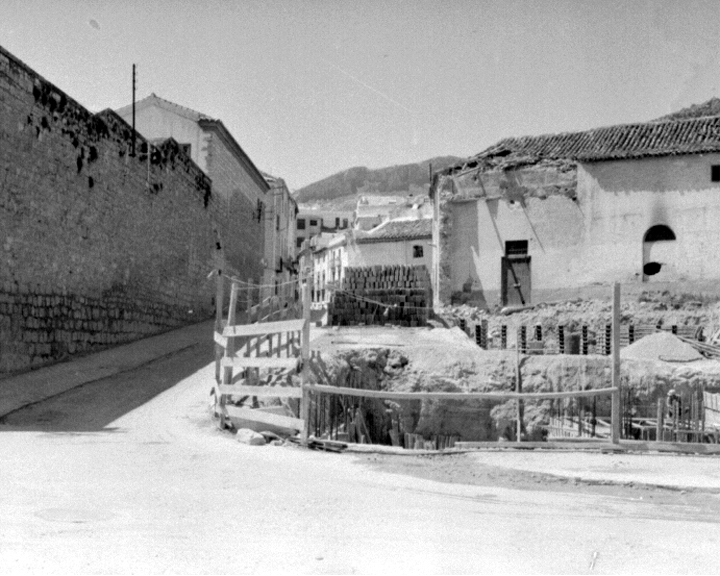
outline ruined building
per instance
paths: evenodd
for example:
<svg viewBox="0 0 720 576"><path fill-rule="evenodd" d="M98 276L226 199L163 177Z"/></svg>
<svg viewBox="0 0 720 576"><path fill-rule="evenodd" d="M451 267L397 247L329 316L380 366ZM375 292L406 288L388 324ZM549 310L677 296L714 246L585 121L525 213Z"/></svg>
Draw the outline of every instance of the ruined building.
<svg viewBox="0 0 720 576"><path fill-rule="evenodd" d="M0 47L0 375L56 361L70 355L131 340L207 317L212 311L214 284L206 278L213 265L218 236L212 213L226 209L223 196L211 188L211 181L173 138L152 145L139 136L133 156L131 127L111 109L94 115L5 50Z"/></svg>
<svg viewBox="0 0 720 576"><path fill-rule="evenodd" d="M720 115L704 116L713 102L651 122L613 126L580 132L505 139L472 158L435 175L431 193L436 203L434 241L439 253L434 262L434 280L441 301L468 301L482 307L518 305L597 293L616 281L629 288L666 287L690 291L716 288L720 279L720 225Z"/></svg>

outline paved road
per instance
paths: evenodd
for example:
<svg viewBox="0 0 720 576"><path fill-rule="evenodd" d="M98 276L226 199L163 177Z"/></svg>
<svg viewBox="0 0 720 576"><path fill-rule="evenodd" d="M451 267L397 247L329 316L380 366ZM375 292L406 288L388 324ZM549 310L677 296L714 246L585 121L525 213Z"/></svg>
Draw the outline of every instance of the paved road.
<svg viewBox="0 0 720 576"><path fill-rule="evenodd" d="M212 373L210 346L200 343L130 371L87 384L9 415L0 426L0 573L196 573L200 574L243 573L408 573L719 573L720 533L718 495L709 493L691 499L653 500L638 490L606 496L570 486L560 491L533 490L429 480L417 475L390 473L367 462L372 457L318 453L290 447L249 447L216 430L206 411ZM414 458L403 463L422 472L425 460Z"/></svg>

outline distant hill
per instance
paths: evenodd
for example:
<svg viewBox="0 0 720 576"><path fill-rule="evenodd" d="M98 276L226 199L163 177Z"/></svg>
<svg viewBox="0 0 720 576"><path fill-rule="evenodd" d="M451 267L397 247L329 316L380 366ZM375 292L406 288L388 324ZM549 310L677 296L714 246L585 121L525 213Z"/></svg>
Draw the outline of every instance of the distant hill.
<svg viewBox="0 0 720 576"><path fill-rule="evenodd" d="M429 187L429 164L434 171L446 168L463 159L451 156L433 158L419 163L395 166L371 170L365 167L355 167L335 174L296 191L293 196L299 204L321 206L327 209L331 208L336 210L353 209L359 195L392 195L425 194Z"/></svg>
<svg viewBox="0 0 720 576"><path fill-rule="evenodd" d="M720 99L716 98L712 98L709 100L700 104L694 104L688 107L662 117L657 119L656 121L678 120L720 115Z"/></svg>

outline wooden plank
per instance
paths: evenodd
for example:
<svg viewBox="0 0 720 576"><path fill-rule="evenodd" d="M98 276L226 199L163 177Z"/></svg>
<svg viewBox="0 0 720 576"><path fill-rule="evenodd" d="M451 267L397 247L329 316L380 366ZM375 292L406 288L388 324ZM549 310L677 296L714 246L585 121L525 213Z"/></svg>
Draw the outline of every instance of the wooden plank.
<svg viewBox="0 0 720 576"><path fill-rule="evenodd" d="M227 346L228 339L217 332L214 332L214 342L223 348L226 348Z"/></svg>
<svg viewBox="0 0 720 576"><path fill-rule="evenodd" d="M306 321L303 318L298 320L291 320L232 326L227 326L223 332L223 336L228 337L253 336L271 334L280 332L297 331L303 330Z"/></svg>
<svg viewBox="0 0 720 576"><path fill-rule="evenodd" d="M316 392L350 396L374 398L416 400L430 399L463 400L489 400L528 399L552 399L578 397L588 397L611 394L618 390L615 388L608 388L578 391L541 393L527 392L519 394L515 392L492 392L484 393L470 392L466 393L440 392L413 393L407 392L393 392L321 385L305 385L310 392Z"/></svg>
<svg viewBox="0 0 720 576"><path fill-rule="evenodd" d="M219 394L224 394L236 396L276 397L281 398L302 398L303 390L299 387L262 386L223 385L218 386Z"/></svg>
<svg viewBox="0 0 720 576"><path fill-rule="evenodd" d="M301 415L304 420L304 424L301 433L301 438L303 443L307 442L309 434L310 414L310 404L311 398L308 390L309 376L310 350L309 345L311 310L311 288L310 284L312 277L307 273L309 269L305 269L302 297L303 313L302 327L301 354L303 362L303 366L301 374L301 384L304 392L301 402ZM307 256L303 258L303 267L307 266Z"/></svg>
<svg viewBox="0 0 720 576"><path fill-rule="evenodd" d="M226 368L243 368L286 369L295 368L298 363L298 358L283 358L251 357L236 357L224 357L222 360L222 366Z"/></svg>
<svg viewBox="0 0 720 576"><path fill-rule="evenodd" d="M269 413L254 409L239 407L231 405L225 406L228 416L236 418L259 422L289 429L295 431L302 430L304 423L302 419L286 416Z"/></svg>
<svg viewBox="0 0 720 576"><path fill-rule="evenodd" d="M712 444L643 441L635 440L622 440L617 444L603 440L588 438L581 439L571 438L566 441L558 439L548 442L456 442L454 448L459 450L476 449L480 450L525 449L574 450L599 450L643 452L658 452L700 454L720 454L720 445Z"/></svg>

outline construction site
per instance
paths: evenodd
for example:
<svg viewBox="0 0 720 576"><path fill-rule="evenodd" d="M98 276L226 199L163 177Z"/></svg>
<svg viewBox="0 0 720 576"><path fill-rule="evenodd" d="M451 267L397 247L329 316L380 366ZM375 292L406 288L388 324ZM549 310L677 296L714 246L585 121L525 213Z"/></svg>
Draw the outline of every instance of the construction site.
<svg viewBox="0 0 720 576"><path fill-rule="evenodd" d="M673 450L703 453L717 452L720 429L720 347L718 343L720 305L710 297L673 296L670 292L642 292L638 298L620 300L621 287L616 284L617 304L610 285L607 300L582 300L508 308L492 313L467 305L446 306L435 311L426 304L432 300L424 269L379 266L351 270L325 314L303 309L302 301L283 302L275 296L259 301L260 287L219 275L218 293L228 293L227 308L219 309L216 328L218 384L213 388L214 412L223 427L254 431L255 442L292 440L333 451L364 444L408 450L444 450L499 447L606 448L611 445L628 450ZM296 294L304 294L310 289L301 284Z"/></svg>

